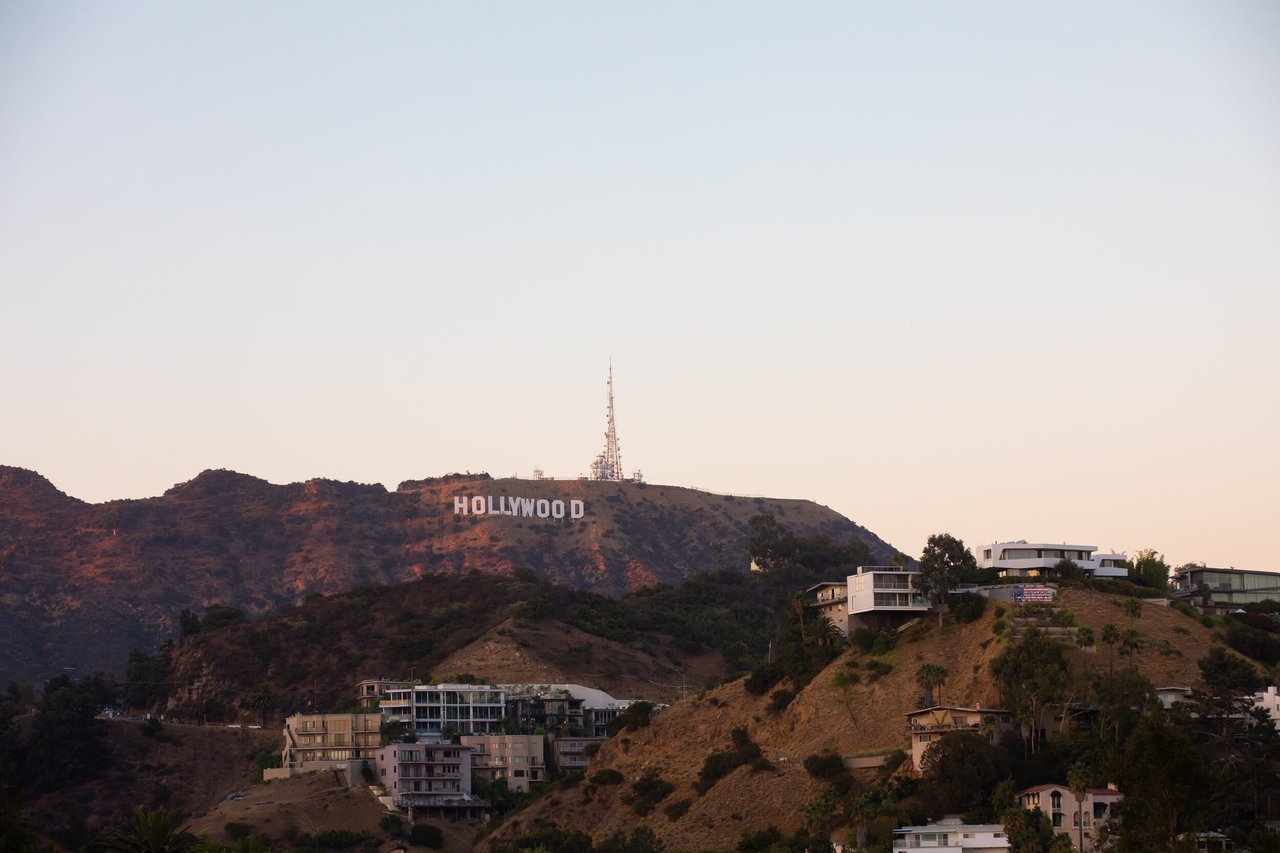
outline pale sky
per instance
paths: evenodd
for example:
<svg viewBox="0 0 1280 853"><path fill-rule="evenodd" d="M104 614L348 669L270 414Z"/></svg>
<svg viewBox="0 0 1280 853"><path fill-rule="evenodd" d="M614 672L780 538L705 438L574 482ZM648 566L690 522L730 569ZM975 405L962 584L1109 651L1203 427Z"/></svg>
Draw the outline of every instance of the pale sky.
<svg viewBox="0 0 1280 853"><path fill-rule="evenodd" d="M1280 4L1269 2L554 3L82 2L0 0L0 462L38 470L69 494L91 501L155 495L207 468L230 468L281 483L320 477L388 484L455 471L578 476L603 445L606 365L613 359L624 464L654 482L819 501L917 556L930 532L950 531L971 545L1016 538L1163 551L1169 560L1280 571L1275 544L1280 484Z"/></svg>

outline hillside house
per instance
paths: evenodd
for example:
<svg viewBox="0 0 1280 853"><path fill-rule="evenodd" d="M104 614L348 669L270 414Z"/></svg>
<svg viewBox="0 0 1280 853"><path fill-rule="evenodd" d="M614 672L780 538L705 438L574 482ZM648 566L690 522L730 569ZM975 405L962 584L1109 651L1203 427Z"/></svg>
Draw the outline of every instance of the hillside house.
<svg viewBox="0 0 1280 853"><path fill-rule="evenodd" d="M357 686L357 698L362 708L375 711L379 710L381 701L388 698L391 690L404 690L412 688L412 682L384 677L361 680Z"/></svg>
<svg viewBox="0 0 1280 853"><path fill-rule="evenodd" d="M825 616L838 628L846 638L849 634L849 605L848 586L847 582L826 582L814 585L805 591L806 604L819 614Z"/></svg>
<svg viewBox="0 0 1280 853"><path fill-rule="evenodd" d="M1252 695L1254 706L1263 709L1280 728L1280 693L1275 685L1271 685L1261 692L1257 692Z"/></svg>
<svg viewBox="0 0 1280 853"><path fill-rule="evenodd" d="M892 845L893 851L930 850L940 853L998 853L1011 849L1002 824L965 824L957 819L944 819L932 824L895 829Z"/></svg>
<svg viewBox="0 0 1280 853"><path fill-rule="evenodd" d="M915 580L919 575L918 569L896 566L858 566L855 574L847 577L847 584L849 601L848 610L851 624L855 617L861 621L882 621L887 618L915 616L929 611L929 602L918 590Z"/></svg>
<svg viewBox="0 0 1280 853"><path fill-rule="evenodd" d="M950 732L967 731L982 735L993 745L997 743L1004 732L1013 730L1015 724L1011 711L1000 709L971 708L948 706L937 706L907 713L906 725L910 740L910 751L914 772L918 775L921 769L924 755L933 742Z"/></svg>
<svg viewBox="0 0 1280 853"><path fill-rule="evenodd" d="M636 700L616 699L605 691L574 683L553 683L548 684L510 684L500 685L507 693L508 697L540 697L543 704L542 713L547 715L545 722L540 726L544 731L551 732L567 719L571 729L575 726L577 708L581 709L580 731L586 735L593 737L606 737L606 726ZM519 728L522 733L531 734L537 730L536 717L539 712L535 704L530 706L529 722L535 724L535 728L528 728L522 723ZM563 706L557 705L554 700L565 700ZM554 718L556 725L548 725ZM519 721L519 716L512 716ZM552 705L545 704L550 700Z"/></svg>
<svg viewBox="0 0 1280 853"><path fill-rule="evenodd" d="M1031 543L1023 540L988 544L975 550L979 568L997 568L1001 577L1010 578L1038 577L1050 570L1061 560L1066 559L1075 563L1087 577L1104 578L1128 578L1127 559L1124 554L1098 553L1098 546L1051 543Z"/></svg>
<svg viewBox="0 0 1280 853"><path fill-rule="evenodd" d="M539 784L547 779L547 768L544 755L544 738L540 735L489 734L465 736L461 738L462 745L471 747L471 770L477 775L490 780L504 780L509 790L518 793L527 793L532 785Z"/></svg>
<svg viewBox="0 0 1280 853"><path fill-rule="evenodd" d="M286 718L283 734L282 768L265 771L264 778L288 778L294 775L322 770L341 769L347 770L350 763L375 759L380 742L381 716L377 713L358 713L354 714L296 714Z"/></svg>
<svg viewBox="0 0 1280 853"><path fill-rule="evenodd" d="M574 771L585 772L591 757L608 738L600 737L554 736L550 738L550 759L559 773Z"/></svg>
<svg viewBox="0 0 1280 853"><path fill-rule="evenodd" d="M1260 602L1266 600L1280 600L1280 573L1229 568L1215 568L1199 566L1189 566L1177 570L1172 577L1171 601L1184 600L1189 601L1207 612L1237 609L1242 604Z"/></svg>
<svg viewBox="0 0 1280 853"><path fill-rule="evenodd" d="M1025 810L1041 810L1049 819L1055 831L1069 834L1073 846L1082 853L1093 853L1101 849L1100 829L1112 818L1114 805L1123 799L1123 795L1113 787L1089 789L1085 792L1083 801L1078 801L1074 792L1068 786L1059 784L1044 784L1018 792L1019 804ZM1084 847L1079 847L1082 834Z"/></svg>
<svg viewBox="0 0 1280 853"><path fill-rule="evenodd" d="M376 758L376 775L379 783L383 785L397 807L413 809L417 814L427 816L480 818L490 805L471 794L472 747L433 739L412 743L393 743L378 750Z"/></svg>

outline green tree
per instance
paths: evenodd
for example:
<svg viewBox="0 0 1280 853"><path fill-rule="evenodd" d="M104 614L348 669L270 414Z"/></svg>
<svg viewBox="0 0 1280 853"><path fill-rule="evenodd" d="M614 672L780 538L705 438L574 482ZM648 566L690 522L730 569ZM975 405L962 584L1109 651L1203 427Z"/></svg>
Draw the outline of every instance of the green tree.
<svg viewBox="0 0 1280 853"><path fill-rule="evenodd" d="M1083 573L1079 565L1072 560L1064 558L1058 561L1048 572L1050 579L1058 581L1062 581L1073 580L1082 577Z"/></svg>
<svg viewBox="0 0 1280 853"><path fill-rule="evenodd" d="M947 732L929 745L922 758L921 771L930 784L927 790L929 794L937 799L938 808L943 812L964 812L986 799L1004 775L999 755L994 747L980 734L969 731Z"/></svg>
<svg viewBox="0 0 1280 853"><path fill-rule="evenodd" d="M201 629L201 623L199 617L188 608L184 608L179 615L179 620L180 638L184 638L198 634Z"/></svg>
<svg viewBox="0 0 1280 853"><path fill-rule="evenodd" d="M1035 629L1030 629L1020 643L1011 646L991 663L992 672L1000 683L1005 697L1029 724L1031 753L1038 751L1040 715L1045 704L1060 702L1067 689L1070 670L1062 646L1045 636Z"/></svg>
<svg viewBox="0 0 1280 853"><path fill-rule="evenodd" d="M110 760L103 723L96 719L98 708L94 691L83 683L76 683L65 673L50 679L45 685L34 716L26 759L29 776L39 788L47 789L66 784L67 780L91 777Z"/></svg>
<svg viewBox="0 0 1280 853"><path fill-rule="evenodd" d="M1077 648L1086 649L1093 647L1095 643L1094 633L1092 629L1086 626L1081 626L1077 628L1076 642Z"/></svg>
<svg viewBox="0 0 1280 853"><path fill-rule="evenodd" d="M140 807L135 809L126 826L110 833L101 839L100 847L113 853L178 853L189 850L199 844L199 839L189 831L189 827L183 824L181 815L177 812L162 809L148 810Z"/></svg>
<svg viewBox="0 0 1280 853"><path fill-rule="evenodd" d="M881 814L885 798L883 790L877 785L873 785L854 797L847 800L844 807L846 821L854 827L856 850L866 849L868 828L870 822Z"/></svg>
<svg viewBox="0 0 1280 853"><path fill-rule="evenodd" d="M945 533L932 535L928 539L919 564L920 570L915 580L918 589L938 612L939 626L942 622L948 594L957 587L961 576L965 571L976 569L976 560L960 539Z"/></svg>
<svg viewBox="0 0 1280 853"><path fill-rule="evenodd" d="M1173 850L1177 836L1184 832L1207 829L1208 792L1213 791L1217 780L1194 741L1159 715L1151 715L1142 719L1126 742L1119 782L1125 797L1117 806L1118 825L1115 850L1119 853L1146 853Z"/></svg>
<svg viewBox="0 0 1280 853"><path fill-rule="evenodd" d="M1138 552L1133 561L1134 566L1133 573L1142 580L1145 585L1163 593L1168 590L1170 570L1162 555L1151 549L1146 549Z"/></svg>
<svg viewBox="0 0 1280 853"><path fill-rule="evenodd" d="M916 682L925 692L926 696L925 701L928 708L940 703L940 688L945 685L949 672L946 668L938 664L926 663L918 668L915 675ZM937 690L938 699L935 703L935 690Z"/></svg>

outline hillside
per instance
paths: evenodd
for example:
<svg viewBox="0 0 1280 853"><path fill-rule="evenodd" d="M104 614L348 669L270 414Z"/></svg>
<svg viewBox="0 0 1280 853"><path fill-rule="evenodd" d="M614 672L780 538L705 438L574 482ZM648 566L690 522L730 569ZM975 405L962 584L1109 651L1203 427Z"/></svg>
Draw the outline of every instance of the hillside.
<svg viewBox="0 0 1280 853"><path fill-rule="evenodd" d="M166 725L162 741L143 736L141 722L115 719L106 723L106 768L93 778L72 780L68 786L50 793L32 793L28 811L33 825L67 849L76 849L106 830L123 825L134 807L158 808L162 806L187 814L204 810L236 791L252 785L252 755L262 748L278 744L279 732L185 725Z"/></svg>
<svg viewBox="0 0 1280 853"><path fill-rule="evenodd" d="M824 786L803 770L803 758L830 749L845 757L868 756L907 746L904 715L915 708L921 693L913 675L922 663L942 663L951 673L941 694L944 703L998 708L1001 696L988 668L1008 640L994 633L995 611L991 608L974 624L938 627L930 619L905 632L898 646L881 658L893 666L892 672L873 681L865 676L867 655L847 650L780 712L769 712L769 695L751 696L738 680L682 702L655 717L651 726L613 738L597 753L587 777L603 768L616 768L626 779L622 785L594 785L587 782L551 794L516 815L476 848L486 851L504 850L521 834L541 825L581 829L599 840L613 832L641 824L648 826L674 850L734 849L744 831L757 832L773 824L788 833L799 827L805 807ZM1197 662L1216 641L1215 633L1176 611L1149 604L1135 623L1148 645L1135 658L1136 667L1156 685L1201 685ZM701 797L692 787L708 754L731 749L732 730L744 727L774 770L735 769ZM1069 589L1060 596L1059 604L1098 634L1108 621L1127 628L1120 597ZM623 801L634 781L651 772L676 786L658 808L641 818ZM1092 654L1071 650L1097 672L1109 666L1106 648ZM860 672L862 682L841 688L832 683L839 671ZM674 820L663 809L680 800L689 800L688 811Z"/></svg>
<svg viewBox="0 0 1280 853"><path fill-rule="evenodd" d="M709 650L693 654L679 651L671 637L656 631L640 632L627 644L592 635L557 618L533 620L518 617L525 602L535 596L565 591L526 573L513 577L471 574L439 575L388 587L369 585L331 596L317 596L251 623L233 624L187 637L175 648L166 681L168 698L153 709L191 719L258 721L248 699L261 685L269 685L275 699L268 720L305 708L335 709L355 699L355 685L364 678L386 676L427 678L469 674L500 682L581 682L624 696L667 702L678 698L682 680L697 688L723 677L727 668L721 656ZM578 612L570 607L560 617L574 619Z"/></svg>
<svg viewBox="0 0 1280 853"><path fill-rule="evenodd" d="M895 550L863 527L814 502L714 495L673 486L575 481L492 479L484 475L459 475L403 482L393 493L380 486L320 480L281 485L229 471L207 471L155 498L89 504L66 495L35 472L0 465L0 678L42 679L69 666L84 671L116 668L131 647L149 649L177 633L175 622L180 610L217 603L238 606L254 617L303 600L310 592L334 593L368 583L387 584L435 574L507 574L526 567L551 580L614 596L656 583L676 583L701 570L722 566L745 570L750 517L770 513L799 535L824 534L839 542L864 542L877 562L888 560ZM515 497L527 500L534 516L488 514L488 501L505 510ZM565 518L537 517L538 500L565 502ZM455 515L455 499L481 500L486 514ZM571 519L571 501L582 501L582 518Z"/></svg>

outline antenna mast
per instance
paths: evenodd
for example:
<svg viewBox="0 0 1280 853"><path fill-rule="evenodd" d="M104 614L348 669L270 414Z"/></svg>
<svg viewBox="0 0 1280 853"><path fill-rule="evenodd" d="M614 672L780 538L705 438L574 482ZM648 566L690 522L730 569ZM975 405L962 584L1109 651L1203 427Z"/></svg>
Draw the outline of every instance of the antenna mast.
<svg viewBox="0 0 1280 853"><path fill-rule="evenodd" d="M616 429L612 380L612 366L610 361L607 385L608 391L607 429L605 435L605 449L593 462L591 468L593 480L620 482L625 480Z"/></svg>

